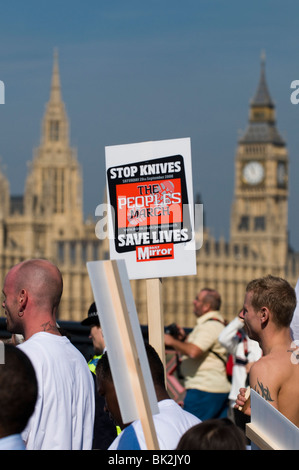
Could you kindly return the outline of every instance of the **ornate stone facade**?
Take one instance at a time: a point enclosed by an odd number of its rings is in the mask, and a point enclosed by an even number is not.
[[[275,108],[267,87],[263,61],[260,78],[256,93],[250,104],[248,128],[239,141],[235,159],[235,185],[231,216],[230,240],[214,239],[205,226],[202,248],[197,251],[197,276],[164,278],[162,282],[164,324],[175,322],[186,327],[194,326],[192,302],[199,289],[207,286],[217,288],[222,296],[222,311],[228,320],[237,314],[243,303],[244,293],[247,282],[254,278],[270,273],[287,278],[295,287],[299,271],[299,254],[289,249],[287,220],[288,208],[288,157],[286,145],[280,136],[275,123]],[[93,298],[85,263],[90,260],[108,259],[109,255],[107,243],[95,237],[95,221],[84,221],[83,212],[81,169],[74,149],[70,148],[68,120],[62,98],[57,56],[55,54],[50,96],[44,115],[40,145],[34,154],[26,181],[25,194],[21,197],[10,196],[9,182],[0,171],[0,283],[10,267],[21,260],[33,257],[44,257],[50,259],[58,265],[62,272],[64,280],[64,291],[59,313],[59,319],[79,321],[86,316],[87,310]],[[141,324],[147,324],[146,280],[131,282]]]
[[[207,287],[216,288],[221,293],[223,314],[229,320],[237,315],[243,304],[244,294],[247,283],[254,278],[270,274],[284,277],[295,287],[299,274],[298,253],[294,253],[288,243],[288,155],[286,146],[276,127],[275,107],[270,95],[266,81],[264,60],[262,59],[260,77],[256,92],[250,104],[248,126],[244,134],[239,140],[235,157],[235,177],[234,198],[231,212],[230,235],[229,242],[223,239],[217,240],[210,235],[208,229],[205,228],[202,247],[197,253],[197,276],[163,279],[163,305],[166,325],[174,321],[187,327],[194,327],[194,317],[192,313],[192,301],[200,288]],[[142,322],[146,323],[146,301],[145,290],[135,286],[137,308]]]
[[[50,259],[60,267],[64,280],[64,291],[60,309],[60,320],[79,320],[85,316],[88,308],[93,299],[86,268],[86,261],[102,258],[104,248],[96,237],[93,224],[83,221],[82,179],[80,166],[77,159],[76,152],[70,145],[69,136],[69,123],[64,104],[62,99],[57,54],[55,54],[50,94],[43,119],[40,146],[35,150],[26,181],[25,194],[21,197],[11,197],[9,193],[9,183],[1,173],[0,200],[0,271],[1,283],[10,266],[22,260],[34,257],[41,257]]]

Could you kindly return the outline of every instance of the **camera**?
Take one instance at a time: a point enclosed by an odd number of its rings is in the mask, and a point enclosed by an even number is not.
[[[176,324],[174,323],[173,323],[169,325],[165,328],[165,333],[168,334],[177,339],[179,337],[180,331]]]

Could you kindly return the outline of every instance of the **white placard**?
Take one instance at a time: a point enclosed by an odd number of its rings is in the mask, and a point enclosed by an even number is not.
[[[110,252],[110,259],[125,259],[128,273],[129,279],[154,278],[196,274],[196,250],[194,230],[194,214],[191,157],[191,144],[189,138],[148,142],[105,147],[106,161],[106,167]]]
[[[251,422],[255,429],[268,438],[266,439],[276,448],[282,450],[299,450],[299,428],[290,421],[268,402],[256,392],[252,388],[250,391],[251,415]],[[256,447],[252,446],[253,450]]]
[[[134,392],[126,359],[125,350],[122,339],[122,333],[113,304],[109,283],[107,279],[105,268],[105,263],[109,263],[109,261],[93,261],[87,263],[87,268],[90,279],[94,297],[107,349],[111,371],[117,395],[122,417],[124,423],[128,423],[140,418],[134,397]],[[128,315],[134,338],[134,342],[131,346],[136,348],[149,400],[151,414],[155,414],[159,413],[156,395],[149,366],[146,352],[132,292],[124,260],[118,260],[117,263],[127,308]]]
[[[5,349],[4,342],[2,341],[0,341],[0,364],[5,364]]]
[[[296,296],[297,300],[297,304],[295,309],[290,327],[291,327],[291,331],[293,340],[296,341],[296,344],[299,345],[299,280],[298,278],[295,288]]]

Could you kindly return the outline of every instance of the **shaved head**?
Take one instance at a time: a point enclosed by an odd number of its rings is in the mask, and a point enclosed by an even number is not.
[[[11,272],[15,277],[14,278],[16,291],[19,292],[24,289],[31,294],[36,303],[38,303],[40,307],[49,305],[49,304],[56,308],[58,307],[61,297],[63,288],[63,283],[61,274],[58,268],[53,264],[47,260],[41,259],[32,259],[20,263],[13,268]]]
[[[12,333],[20,333],[27,337],[38,331],[49,331],[57,335],[56,316],[62,294],[63,286],[62,276],[59,270],[54,264],[47,260],[43,259],[31,259],[22,262],[12,267],[6,276],[4,283],[3,290],[4,299],[2,304],[6,317],[7,329]]]

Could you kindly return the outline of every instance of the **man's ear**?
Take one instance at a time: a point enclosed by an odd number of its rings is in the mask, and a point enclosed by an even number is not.
[[[210,311],[211,309],[211,304],[207,302],[208,303],[204,303],[203,308],[204,313],[206,313]]]
[[[262,324],[266,324],[269,318],[270,314],[269,309],[266,307],[262,307],[260,310],[261,314],[260,315],[261,322]]]
[[[19,310],[23,312],[26,307],[28,299],[28,294],[26,290],[24,289],[22,289],[19,293]]]

